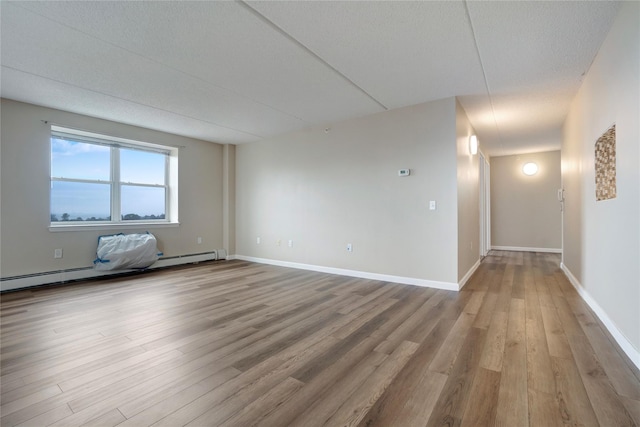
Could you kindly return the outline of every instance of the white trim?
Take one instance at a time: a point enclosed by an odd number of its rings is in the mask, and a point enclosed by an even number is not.
[[[490,198],[490,172],[489,165],[484,154],[480,151],[479,160],[479,202],[480,216],[479,220],[480,234],[479,253],[480,251],[480,257],[486,257],[491,247],[491,218],[490,207],[491,203]]]
[[[478,260],[477,260],[475,264],[471,267],[462,279],[460,280],[459,285],[459,289],[461,290],[466,284],[470,278],[480,265],[482,261]]]
[[[587,304],[591,309],[595,313],[618,344],[639,370],[640,368],[640,353],[617,327],[607,314],[580,283],[575,277],[564,263],[560,263],[560,267],[567,277],[569,281],[574,287],[580,296]]]
[[[562,248],[545,248],[525,247],[503,246],[491,246],[492,251],[493,250],[513,251],[532,252],[555,253],[562,253]]]
[[[486,202],[486,214],[485,218],[486,222],[486,237],[485,256],[487,255],[491,247],[491,189],[491,182],[490,163],[485,156],[485,171],[486,179],[485,183],[486,197],[485,204]]]
[[[110,275],[141,271],[139,270],[97,271],[89,266],[85,268],[76,269],[65,271],[56,271],[24,276],[15,278],[6,278],[0,281],[0,291],[5,291],[49,284],[57,284],[75,280],[88,279]],[[217,260],[217,251],[213,251],[207,253],[174,257],[164,259],[160,259],[149,268],[149,270],[165,267],[213,260]]]
[[[72,224],[64,224],[67,222],[62,222],[62,224],[50,225],[48,230],[51,232],[67,232],[84,231],[99,230],[110,231],[122,229],[136,229],[159,228],[163,228],[180,227],[180,222],[137,222],[133,221],[129,222],[114,223],[110,222],[100,223],[83,223],[70,221]]]
[[[69,127],[58,125],[51,123],[51,134],[60,136],[64,138],[74,139],[79,137],[93,143],[101,144],[107,146],[113,146],[125,148],[158,152],[167,155],[181,147],[175,146],[158,144],[124,138],[117,137]]]
[[[434,288],[452,291],[459,291],[461,287],[457,283],[436,281],[400,276],[375,273],[353,270],[315,265],[268,259],[239,255],[238,254],[228,257],[228,259],[234,259],[278,266],[319,272],[367,279],[376,280]]]

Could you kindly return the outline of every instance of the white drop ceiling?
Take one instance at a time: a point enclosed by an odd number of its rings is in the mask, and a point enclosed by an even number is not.
[[[250,143],[296,130],[457,95],[477,132],[483,152],[491,156],[560,149],[562,125],[570,104],[619,10],[619,2],[577,1],[449,1],[379,2],[299,1],[201,2],[179,1],[111,2],[1,1],[1,97],[220,143]]]

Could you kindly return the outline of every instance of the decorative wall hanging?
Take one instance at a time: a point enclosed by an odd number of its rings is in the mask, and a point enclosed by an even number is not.
[[[599,201],[616,198],[616,141],[615,124],[610,128],[596,141],[595,148],[595,170],[596,192],[596,200]]]

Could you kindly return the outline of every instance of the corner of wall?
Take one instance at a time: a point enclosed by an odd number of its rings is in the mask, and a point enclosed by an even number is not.
[[[236,157],[236,145],[227,144],[223,146],[223,202],[222,206],[223,210],[223,246],[231,256],[236,254],[236,230],[235,221],[236,199],[236,169],[235,165]]]
[[[456,98],[455,102],[456,122],[456,175],[457,207],[456,211],[457,219],[457,234],[455,238],[457,242],[457,276],[459,283],[465,283],[468,273],[480,259],[480,178],[479,155],[470,153],[469,146],[469,139],[475,132],[462,106]]]

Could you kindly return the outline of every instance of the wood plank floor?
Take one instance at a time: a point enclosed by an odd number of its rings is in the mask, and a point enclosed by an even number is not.
[[[1,387],[0,424],[4,426],[344,426],[627,426],[640,425],[640,375],[559,270],[559,255],[536,253],[494,252],[485,259],[466,287],[459,293],[234,261],[205,263],[129,276],[9,293],[1,296]]]

